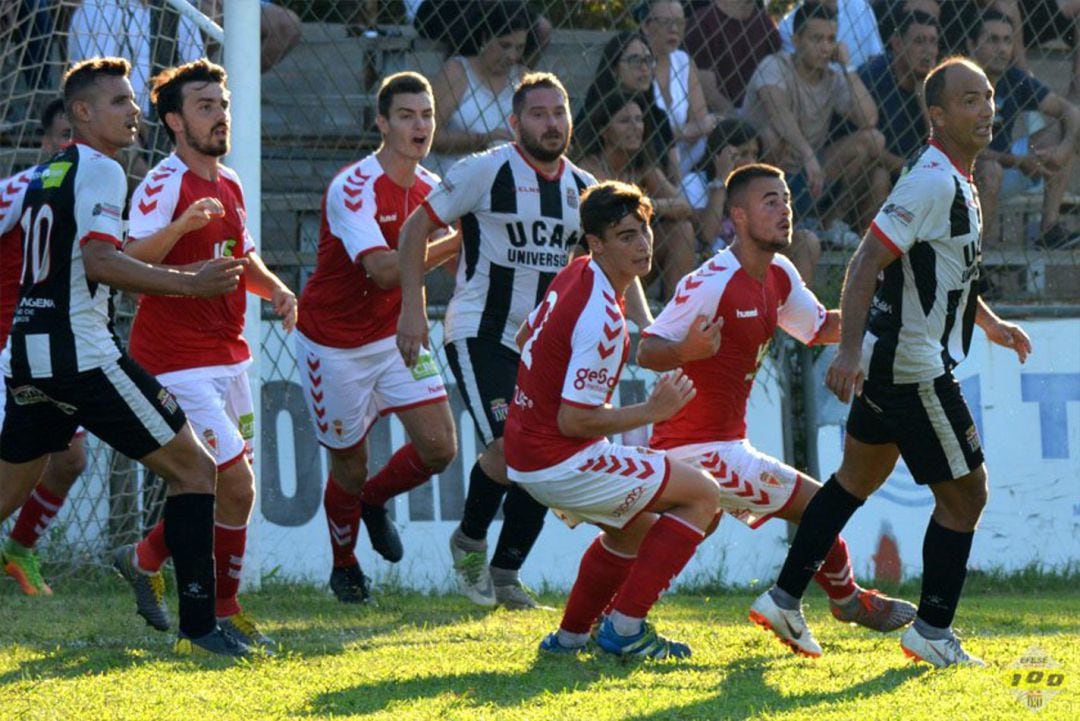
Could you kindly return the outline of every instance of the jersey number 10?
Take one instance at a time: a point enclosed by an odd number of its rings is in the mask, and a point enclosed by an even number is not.
[[[50,204],[43,204],[34,216],[34,207],[28,207],[21,220],[24,237],[23,243],[24,247],[23,263],[20,279],[35,285],[47,279],[50,269],[50,240],[54,217]],[[30,271],[29,280],[27,276],[28,267]]]

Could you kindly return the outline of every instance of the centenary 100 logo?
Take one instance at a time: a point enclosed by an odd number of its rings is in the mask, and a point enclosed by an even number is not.
[[[1065,688],[1066,675],[1060,664],[1055,661],[1044,651],[1035,646],[1027,651],[1004,672],[1004,679],[1007,686],[1016,698],[1030,710],[1036,711],[1044,707],[1050,700]]]

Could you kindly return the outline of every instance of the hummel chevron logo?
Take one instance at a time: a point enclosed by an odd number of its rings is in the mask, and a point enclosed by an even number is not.
[[[700,278],[696,280],[692,277],[687,277],[685,284],[685,290],[693,290],[699,287],[703,284],[704,280]]]
[[[582,471],[604,472],[628,477],[637,473],[636,478],[641,479],[647,478],[654,473],[654,466],[648,461],[644,460],[640,461],[640,466],[631,458],[621,459],[615,456],[606,457],[601,456],[590,460],[577,469]]]
[[[321,403],[324,398],[324,392],[320,390],[319,392],[312,391],[310,394],[315,404],[316,403]]]
[[[608,347],[600,343],[597,347],[598,352],[602,359],[605,359],[609,357],[613,354],[615,350],[615,346]]]
[[[164,169],[158,173],[151,176],[151,180],[158,182],[166,179],[170,177],[174,171],[173,169]]]
[[[343,187],[343,192],[350,197],[355,197],[364,191],[359,187]]]
[[[163,188],[163,184],[155,186],[149,184],[145,186],[145,194],[148,196],[152,196],[158,194]]]
[[[621,321],[622,317],[620,312],[616,309],[609,306],[605,306],[605,311],[608,317],[612,319],[612,321],[617,322]]]
[[[361,199],[354,202],[344,201],[344,204],[347,209],[353,212],[358,211],[363,205],[363,200]]]
[[[609,328],[607,324],[605,323],[603,330],[608,341],[613,340],[619,336],[623,330],[621,325],[617,325],[617,326],[613,328]]]
[[[317,357],[313,356],[309,356],[307,359],[308,366],[311,371],[315,371],[319,370],[321,364],[321,360]]]
[[[317,389],[321,384],[322,380],[321,375],[316,375],[309,372],[309,379],[313,386]]]
[[[148,203],[141,200],[138,205],[140,212],[144,214],[147,214],[154,210],[157,206],[157,200]]]

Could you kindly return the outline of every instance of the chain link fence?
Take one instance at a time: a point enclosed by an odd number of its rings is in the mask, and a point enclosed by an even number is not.
[[[724,177],[741,164],[761,159],[784,167],[792,187],[798,229],[789,255],[825,302],[836,304],[846,261],[909,156],[926,140],[926,117],[919,103],[919,80],[936,60],[957,52],[972,54],[998,83],[997,141],[975,172],[986,216],[983,258],[986,296],[1009,305],[1074,305],[1080,301],[1079,182],[1073,169],[1080,114],[1069,101],[1079,96],[1073,10],[1055,0],[834,0],[821,9],[753,0],[652,1],[494,0],[283,0],[262,9],[262,254],[272,269],[298,292],[315,266],[322,192],[337,170],[377,148],[374,93],[381,77],[399,70],[417,70],[433,81],[439,125],[429,165],[437,172],[464,155],[508,139],[509,96],[515,80],[530,68],[558,74],[568,91],[576,128],[569,156],[599,177],[625,179],[642,185],[657,204],[657,267],[647,286],[650,299],[659,308],[680,276],[733,238],[724,214]],[[169,149],[147,99],[147,80],[157,69],[206,54],[219,60],[220,47],[164,0],[0,0],[0,172],[5,177],[41,160],[41,116],[69,62],[97,54],[124,54],[136,65],[132,80],[146,119],[140,145],[125,158],[134,182]],[[131,538],[153,520],[156,499],[137,469],[93,443],[90,466],[44,548],[64,547],[55,557],[83,559]],[[263,383],[285,391],[297,372],[291,344],[275,321],[263,324]],[[443,270],[429,277],[428,298],[436,310],[448,301],[453,279]],[[801,365],[788,354],[774,366],[785,379]],[[220,23],[220,0],[191,3]],[[629,380],[648,381],[631,366]],[[287,391],[275,403],[292,404]]]

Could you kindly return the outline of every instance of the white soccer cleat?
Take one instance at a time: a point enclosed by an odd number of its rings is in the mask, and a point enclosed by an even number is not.
[[[451,535],[449,544],[458,588],[460,592],[476,604],[487,607],[492,607],[496,605],[496,596],[486,556],[486,551],[470,551],[460,547],[455,541],[455,536]]]
[[[749,614],[749,619],[756,624],[774,633],[781,642],[789,647],[794,653],[813,658],[822,656],[822,649],[813,636],[802,614],[801,608],[796,610],[786,610],[779,607],[767,590],[752,604]]]
[[[913,625],[902,634],[900,642],[904,654],[915,662],[923,661],[939,668],[943,668],[956,665],[983,667],[987,665],[983,660],[967,653],[963,648],[959,640],[950,629],[948,637],[941,639],[928,639],[919,633]]]

